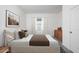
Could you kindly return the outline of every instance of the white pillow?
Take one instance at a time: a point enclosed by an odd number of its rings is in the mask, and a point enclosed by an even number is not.
[[[10,35],[6,35],[6,38],[9,40],[14,40],[14,37]]]

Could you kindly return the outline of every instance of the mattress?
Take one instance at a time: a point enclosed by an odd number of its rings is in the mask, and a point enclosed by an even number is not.
[[[12,47],[29,47],[29,42],[33,35],[34,34],[29,34],[28,37],[21,39],[11,41],[8,45]],[[54,48],[58,48],[59,46],[58,41],[57,41],[49,35],[48,34],[44,35],[47,37],[50,43],[49,42],[50,46],[50,47]]]

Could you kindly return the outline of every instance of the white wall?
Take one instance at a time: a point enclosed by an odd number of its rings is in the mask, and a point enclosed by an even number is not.
[[[3,42],[1,41],[5,41],[3,39],[3,30],[7,28],[5,26],[6,22],[6,10],[9,10],[16,14],[20,16],[20,27],[17,28],[26,28],[25,27],[26,25],[25,14],[18,6],[8,5],[1,5],[0,8],[0,46],[4,44],[2,44]],[[8,28],[8,29],[13,30],[11,29],[15,30],[16,28]]]
[[[35,33],[34,28],[34,20],[37,16],[38,17],[44,18],[45,21],[44,22],[45,26],[44,24],[44,32],[42,33],[47,34],[49,34],[53,36],[53,32],[55,28],[62,26],[62,12],[58,13],[30,13],[26,14],[26,27],[28,31],[28,33],[30,33],[34,34]]]
[[[62,30],[63,28],[63,45],[69,49],[70,49],[70,32],[69,34],[70,30],[70,11],[72,10],[69,10],[69,6],[63,6],[63,12],[62,10],[63,17],[62,15],[63,19],[63,23],[62,28],[63,26]]]

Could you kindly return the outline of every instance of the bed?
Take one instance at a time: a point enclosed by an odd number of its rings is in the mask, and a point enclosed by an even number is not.
[[[38,37],[37,36],[34,38],[33,37],[36,35],[30,34],[28,36],[21,39],[15,39],[15,37],[16,35],[14,35],[14,32],[7,31],[3,33],[5,34],[5,45],[9,46],[11,48],[11,53],[59,53],[60,52],[60,45],[58,44],[58,41],[55,40],[54,38],[51,37],[49,34],[47,34],[43,36],[43,35],[41,35],[42,36],[41,38],[39,36]],[[44,40],[45,38],[48,39],[48,41]],[[40,38],[39,40],[36,40],[36,39]],[[36,45],[34,42],[36,42],[37,41]],[[33,43],[33,44],[30,44]],[[42,44],[39,44],[42,43]],[[32,39],[33,38],[33,40]],[[35,39],[35,38],[37,38]],[[41,40],[43,40],[41,41]],[[32,42],[32,41],[34,41]],[[41,42],[39,43],[39,42]],[[45,37],[44,37],[45,36]],[[42,37],[43,37],[43,38]],[[34,39],[35,39],[35,40]],[[41,39],[41,40],[40,40]],[[46,43],[46,44],[45,44]]]
[[[49,44],[51,45],[47,46],[30,46],[29,43],[31,39],[34,35],[33,34],[29,34],[28,37],[22,39],[14,40],[13,40],[7,44],[11,47],[11,52],[14,53],[59,53],[60,51],[60,47],[57,41],[51,37],[51,36],[47,34],[45,35],[48,39],[50,43]]]

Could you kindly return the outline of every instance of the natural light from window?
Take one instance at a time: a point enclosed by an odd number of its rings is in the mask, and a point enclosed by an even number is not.
[[[36,18],[35,23],[35,29],[37,34],[42,34],[44,29],[44,22],[43,18]]]

